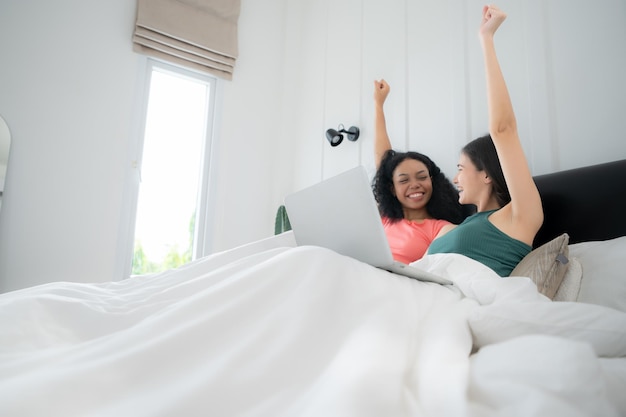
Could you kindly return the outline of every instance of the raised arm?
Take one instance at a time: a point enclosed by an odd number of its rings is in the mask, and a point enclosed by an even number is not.
[[[383,107],[390,90],[389,86],[385,80],[381,79],[380,81],[374,81],[374,95],[375,117],[375,133],[374,154],[376,170],[378,169],[383,157],[387,150],[391,149],[391,145],[386,126],[386,121]]]
[[[518,134],[516,120],[506,84],[496,54],[494,40],[494,35],[500,25],[506,18],[506,14],[495,6],[483,6],[483,15],[479,35],[483,52],[486,77],[489,124],[489,131],[495,145],[512,201],[501,210],[505,220],[502,226],[512,236],[531,245],[535,235],[543,221],[543,213],[540,196],[532,177]]]

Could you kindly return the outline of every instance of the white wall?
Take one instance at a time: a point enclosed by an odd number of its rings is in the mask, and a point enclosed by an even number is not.
[[[145,72],[145,58],[132,52],[131,40],[135,16],[135,1],[86,2],[78,0],[43,1],[3,0],[0,4],[0,112],[12,131],[12,145],[0,220],[0,292],[57,280],[97,282],[121,279],[128,256],[125,249],[132,230],[129,214],[137,173],[131,165],[136,156]],[[278,196],[275,188],[286,175],[280,165],[273,162],[276,150],[272,142],[281,137],[282,73],[284,54],[284,0],[257,2],[244,0],[240,20],[240,58],[233,82],[222,84],[222,119],[216,133],[218,143],[212,190],[214,223],[208,246],[219,250],[271,235]],[[274,169],[281,174],[277,181],[271,179]]]
[[[284,194],[361,163],[372,169],[372,81],[383,76],[393,87],[386,109],[394,147],[419,150],[430,155],[452,176],[461,145],[487,129],[482,65],[476,34],[482,3],[477,1],[335,0],[242,0],[239,40],[240,54],[233,81],[221,83],[223,108],[217,132],[217,159],[212,184],[213,222],[209,245],[215,252],[273,234],[274,213]],[[129,232],[129,210],[136,174],[131,163],[135,156],[145,59],[132,52],[131,39],[136,3],[126,0],[102,2],[28,0],[3,0],[0,4],[0,112],[10,126],[13,140],[0,219],[0,292],[51,281],[108,281],[122,278]],[[626,158],[623,134],[626,127],[626,3],[622,0],[599,0],[593,10],[602,10],[602,19],[591,17],[588,3],[581,0],[503,0],[498,4],[510,14],[497,39],[502,65],[511,91],[523,140],[534,174]],[[361,127],[361,138],[332,149],[324,139],[324,131],[341,123]]]
[[[35,1],[3,0],[0,4],[0,110],[13,134],[0,221],[0,290],[7,290],[54,280],[100,281],[110,279],[115,275],[118,237],[129,143],[133,126],[136,84],[140,65],[129,44],[134,18],[134,5],[124,0],[105,2],[83,2],[75,0]]]
[[[392,91],[386,105],[388,126],[394,147],[421,151],[431,156],[451,178],[455,173],[459,150],[468,141],[487,132],[486,98],[482,57],[477,36],[483,2],[450,0],[431,1],[379,0],[318,1],[313,12],[294,14],[294,22],[307,15],[304,24],[294,25],[293,31],[318,31],[321,38],[315,43],[310,42],[310,60],[300,60],[291,67],[307,66],[299,70],[307,81],[299,84],[297,102],[310,104],[299,116],[306,131],[299,137],[296,166],[307,168],[296,173],[296,189],[360,163],[373,171],[372,146],[373,117],[372,80],[384,77],[391,85]],[[602,10],[603,19],[591,18],[588,2],[563,0],[502,0],[496,3],[510,15],[497,35],[498,52],[516,111],[521,137],[534,175],[591,164],[626,158],[626,145],[621,134],[626,125],[626,3],[622,0],[601,0],[594,4],[594,10]],[[318,149],[319,139],[326,128],[335,127],[337,123],[358,124],[363,134],[358,143]]]
[[[288,177],[284,171],[290,167],[289,160],[284,159],[287,134],[283,116],[283,95],[288,86],[282,81],[284,76],[285,22],[285,0],[258,1],[242,0],[242,8],[239,20],[239,54],[232,82],[223,83],[224,92],[222,119],[217,136],[219,143],[217,177],[215,183],[215,200],[217,204],[214,219],[214,232],[209,246],[215,251],[226,249],[273,234],[275,213],[282,198],[281,194]]]

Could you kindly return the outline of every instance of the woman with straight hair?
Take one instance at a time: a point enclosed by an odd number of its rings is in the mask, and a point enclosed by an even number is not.
[[[467,218],[461,224],[434,240],[428,250],[428,254],[445,253],[460,253],[485,264],[503,277],[508,276],[518,263],[531,251],[534,238],[543,222],[543,210],[540,196],[530,171],[518,134],[516,120],[509,94],[496,54],[494,36],[499,27],[506,18],[506,14],[494,5],[483,6],[479,36],[483,53],[486,78],[489,125],[489,134],[471,141],[462,149],[458,164],[458,171],[453,180],[459,191],[459,201],[463,204],[475,204],[478,212]]]

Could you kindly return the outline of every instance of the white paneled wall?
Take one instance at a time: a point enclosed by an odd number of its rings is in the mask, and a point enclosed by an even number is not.
[[[253,210],[235,190],[246,189],[246,183],[237,184],[236,171],[224,177],[214,240],[213,250],[222,250],[271,234],[273,216],[284,195],[362,163],[373,175],[373,80],[384,77],[393,88],[385,107],[390,135],[395,149],[416,150],[430,155],[450,178],[455,174],[460,148],[468,141],[487,131],[486,97],[482,58],[477,33],[483,3],[476,0],[284,0],[284,43],[271,43],[273,52],[284,51],[284,61],[273,68],[279,75],[271,78],[281,102],[275,113],[261,110],[277,121],[255,130],[254,139],[271,144],[269,191],[263,188],[262,163],[249,161],[252,166],[259,165],[259,187]],[[589,19],[589,5],[579,0],[504,0],[498,3],[510,16],[497,35],[498,51],[516,111],[521,138],[534,174],[624,158],[626,150],[621,134],[626,126],[624,107],[626,81],[619,74],[626,73],[626,14],[623,0],[599,0],[612,16],[608,19]],[[268,36],[263,27],[271,20],[274,24],[279,19],[254,10],[262,5],[243,2],[246,30],[241,31],[242,51],[257,45],[259,39],[276,40],[277,36]],[[238,101],[248,100],[247,94],[268,94],[266,87],[251,83],[243,89],[236,78],[233,84],[237,92],[227,108],[229,125],[247,121],[246,114],[232,115],[233,111],[242,111]],[[346,141],[333,149],[323,136],[327,128],[336,128],[340,122],[347,128],[354,124],[362,130],[357,143]],[[273,64],[265,60],[240,66],[238,77],[257,80],[250,68]],[[592,79],[602,76],[601,89],[576,87],[584,79]],[[239,150],[247,140],[230,131],[224,135]],[[238,158],[223,152],[224,165]],[[272,1],[273,8],[280,9],[281,0]],[[612,120],[613,124],[600,123],[601,119]]]
[[[370,0],[364,2],[363,15],[363,46],[361,67],[363,75],[362,84],[363,91],[360,97],[363,132],[360,141],[362,162],[372,174],[374,169],[373,148],[374,116],[373,101],[374,81],[383,78],[391,84],[392,91],[385,105],[387,126],[393,146],[399,149],[407,147],[407,125],[406,101],[407,95],[404,87],[407,80],[407,30],[406,1],[388,1]]]
[[[474,106],[469,103],[469,86],[475,86],[475,82],[470,82],[467,71],[468,48],[478,42],[474,25],[467,25],[469,3],[449,0],[434,3],[425,13],[424,3],[411,4],[407,13],[410,21],[407,53],[408,65],[407,108],[409,149],[419,151],[430,156],[451,179],[454,174],[460,147],[466,142],[471,126],[471,117],[475,115]],[[480,130],[484,131],[485,127],[481,125]]]
[[[326,56],[324,74],[325,84],[324,117],[325,127],[320,133],[331,127],[337,129],[340,122],[347,129],[353,125],[360,126],[360,106],[362,90],[362,76],[361,53],[364,48],[362,30],[362,0],[345,0],[340,2],[334,1],[328,1],[328,8],[326,42]],[[323,155],[323,173],[324,177],[335,175],[345,170],[344,168],[357,165],[360,161],[360,146],[346,139],[337,147],[331,147],[324,138]]]
[[[295,46],[300,60],[286,65],[295,71],[301,70],[303,87],[294,85],[291,99],[301,103],[314,103],[323,107],[321,127],[319,109],[307,109],[304,104],[298,117],[302,126],[313,130],[297,135],[294,188],[299,188],[359,164],[365,164],[373,174],[373,123],[372,80],[384,77],[391,85],[391,93],[385,106],[389,132],[394,148],[416,150],[430,155],[451,178],[454,174],[460,148],[468,141],[487,132],[486,96],[482,57],[477,35],[483,2],[451,0],[430,1],[404,0],[338,0],[316,2],[315,13],[288,13],[294,20],[303,19],[300,25],[292,24],[291,29],[313,28],[320,35],[310,52],[317,58],[307,60],[308,50],[305,45]],[[496,3],[510,15],[496,35],[498,53],[516,112],[520,134],[533,173],[538,174],[590,164],[626,158],[626,144],[622,133],[626,127],[626,35],[626,3],[622,0],[601,0],[593,5],[594,10],[602,10],[603,19],[593,18],[588,2],[563,0],[533,0],[523,1],[504,0]],[[361,137],[357,144],[346,143],[332,149],[323,139],[323,131],[340,123],[361,127]]]
[[[322,173],[323,132],[324,128],[325,79],[328,5],[328,1],[305,2],[297,0],[288,0],[286,27],[286,39],[285,62],[286,74],[284,87],[285,93],[285,101],[283,118],[284,124],[283,135],[287,136],[285,143],[289,143],[289,152],[285,152],[283,157],[291,160],[290,171],[283,174],[294,179],[288,184],[304,184],[320,181]],[[292,188],[286,187],[276,195],[276,205],[282,203],[282,196]]]
[[[580,0],[568,1],[562,0],[550,2],[546,12],[552,21],[558,21],[558,24],[549,24],[547,28],[550,49],[547,54],[550,67],[549,84],[554,92],[553,112],[555,121],[553,129],[555,143],[554,148],[558,153],[561,164],[565,167],[581,165],[626,157],[626,141],[623,134],[626,130],[626,2],[622,0],[604,0],[594,3],[592,10],[588,3]]]

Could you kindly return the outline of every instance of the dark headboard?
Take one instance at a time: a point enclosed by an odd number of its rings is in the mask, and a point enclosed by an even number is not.
[[[594,240],[604,240],[626,235],[626,159],[617,161],[535,176],[534,178],[542,199],[544,214],[544,222],[534,241],[534,248],[565,232],[570,236],[570,244]]]

